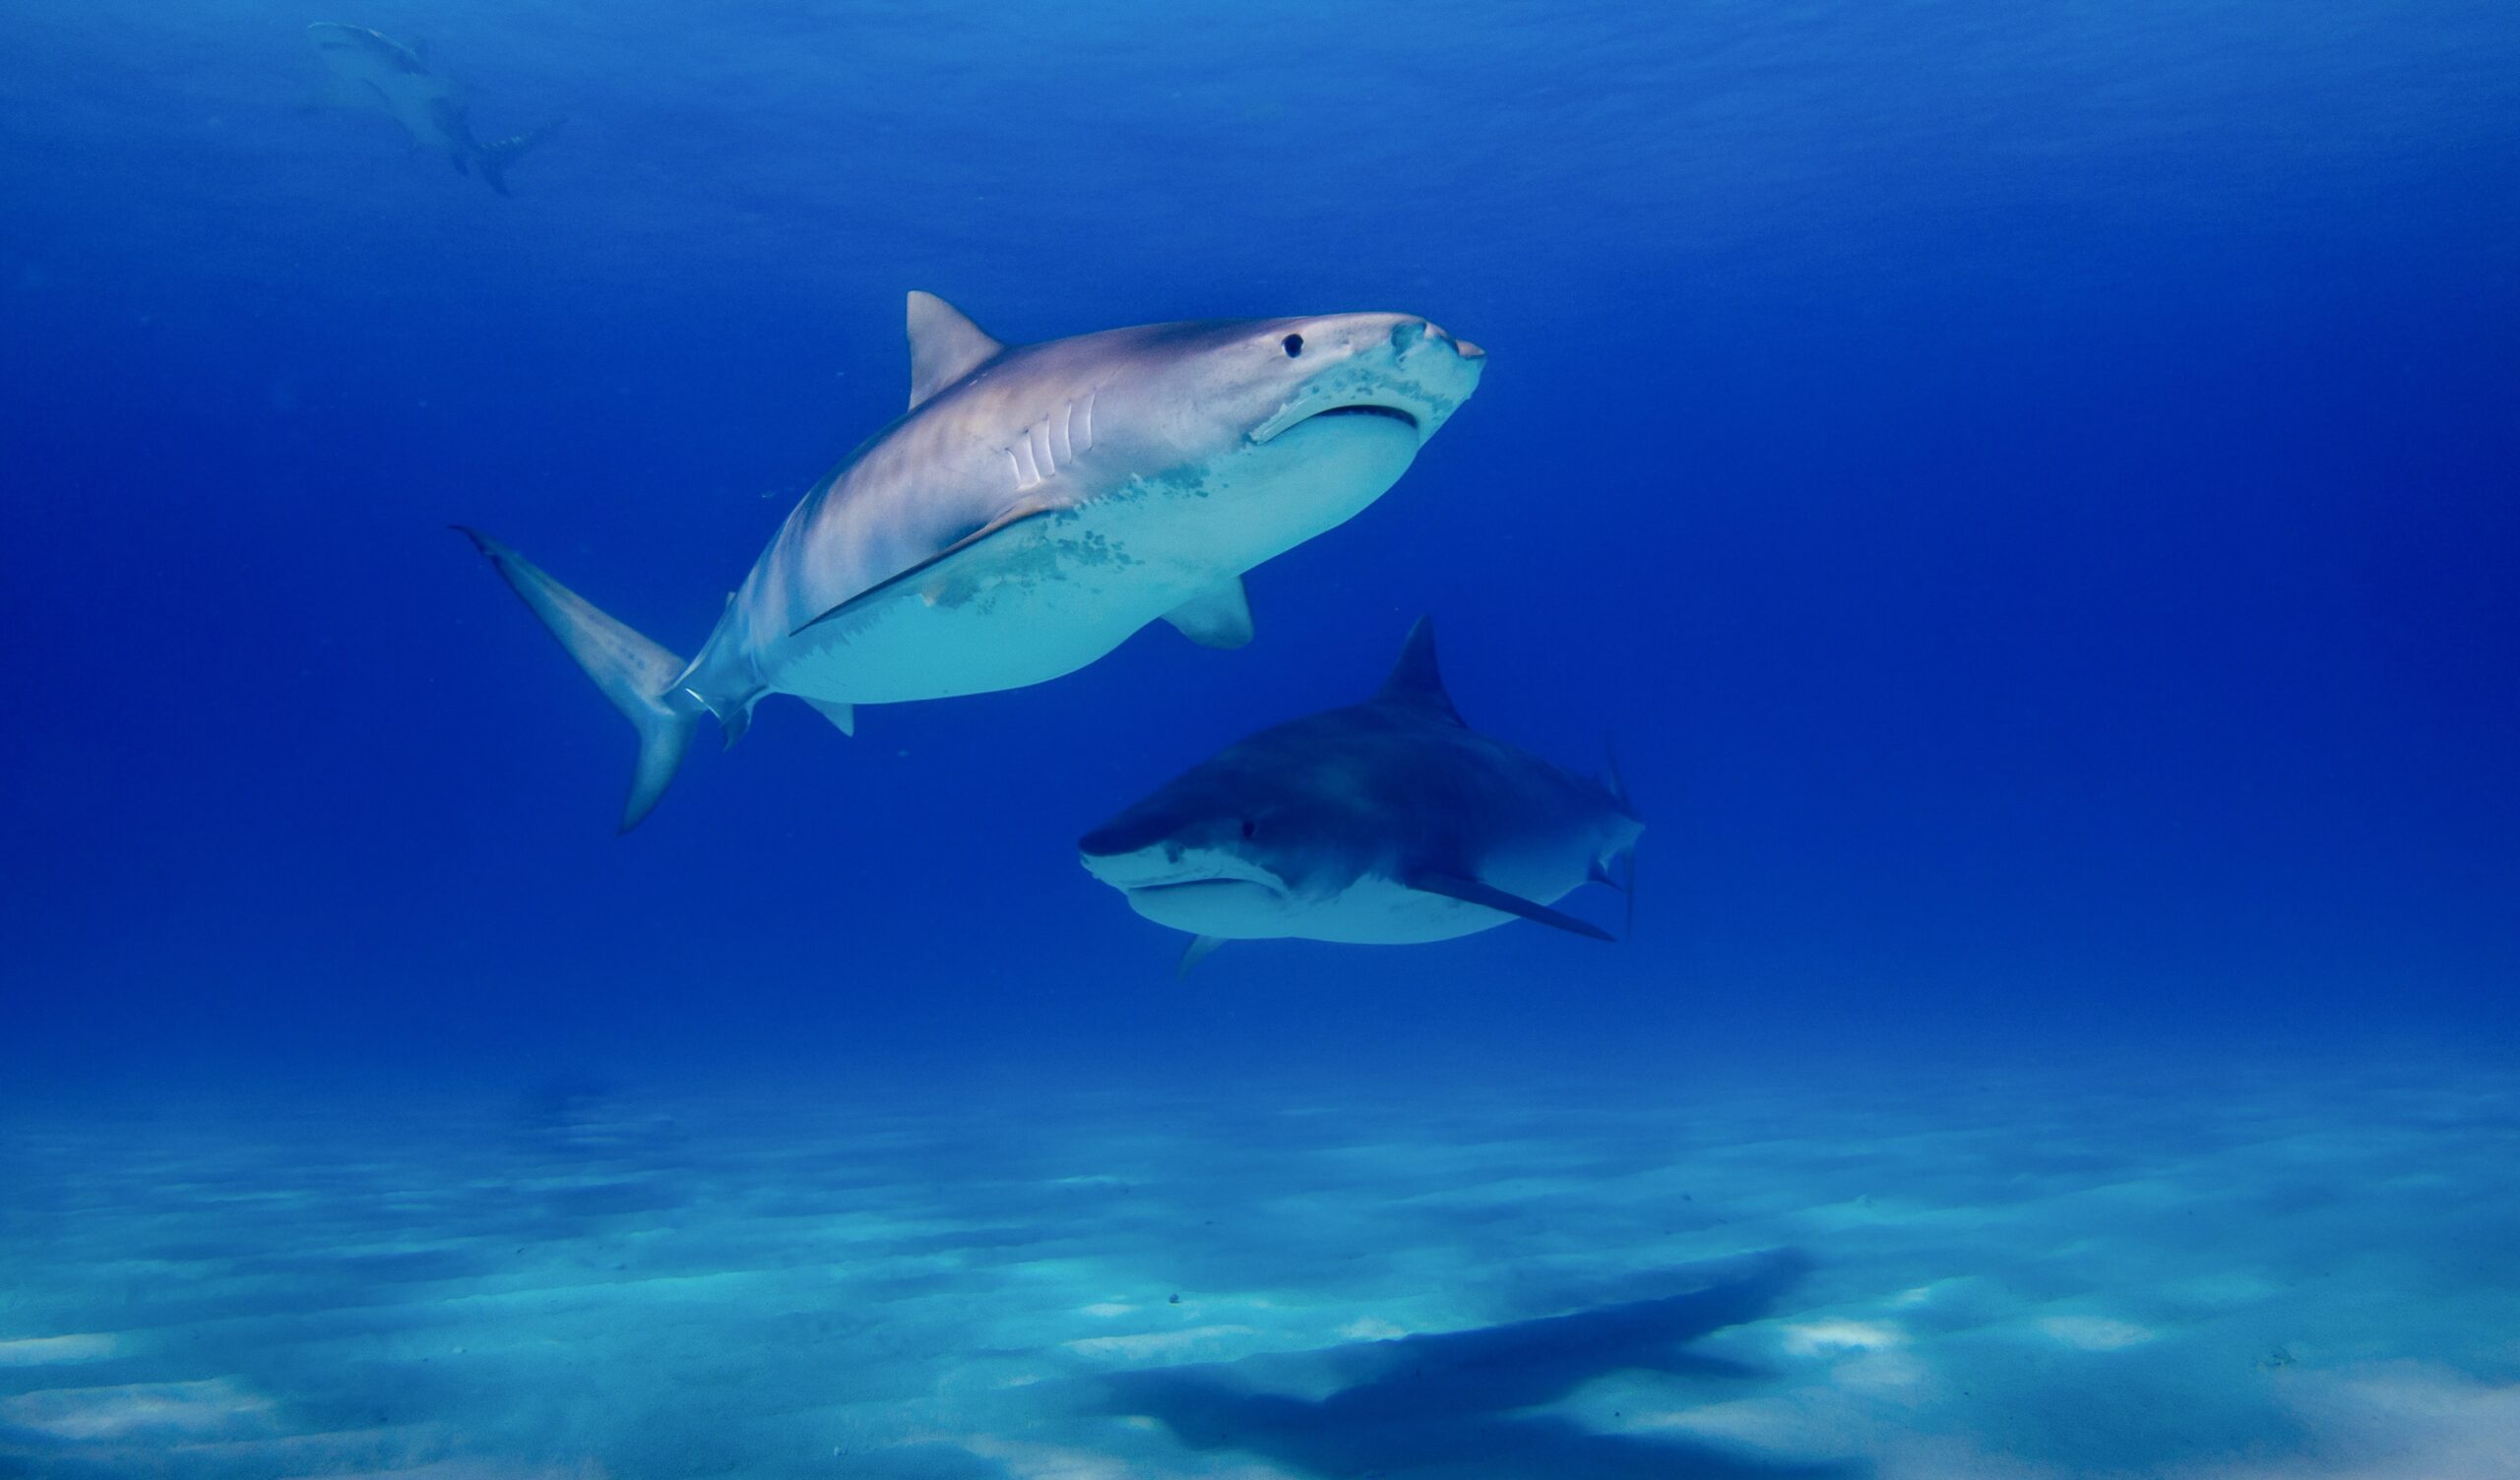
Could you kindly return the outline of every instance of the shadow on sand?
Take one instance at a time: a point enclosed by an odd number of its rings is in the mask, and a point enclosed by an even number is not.
[[[1808,1266],[1799,1254],[1779,1252],[1733,1263],[1670,1271],[1669,1283],[1689,1285],[1683,1292],[1474,1329],[1351,1344],[1309,1352],[1118,1374],[1103,1380],[1102,1413],[1155,1418],[1195,1450],[1238,1449],[1326,1480],[1383,1476],[1744,1480],[1855,1475],[1861,1467],[1773,1462],[1697,1442],[1598,1433],[1560,1416],[1522,1412],[1560,1399],[1588,1381],[1616,1371],[1640,1369],[1737,1381],[1758,1377],[1755,1369],[1686,1352],[1687,1342],[1764,1316]]]

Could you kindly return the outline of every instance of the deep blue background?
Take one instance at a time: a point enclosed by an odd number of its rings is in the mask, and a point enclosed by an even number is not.
[[[32,1082],[945,1069],[996,1064],[1109,1077],[1301,1064],[1339,1075],[1611,1060],[1684,1070],[1755,1057],[2300,1041],[2334,1046],[2510,1033],[2520,929],[2520,14],[2503,3],[1276,6],[1184,19],[1174,6],[169,4],[38,0],[0,9],[0,524],[11,715],[0,760],[7,1076]],[[939,290],[1010,340],[1169,318],[1384,308],[1422,312],[1492,350],[1484,388],[1386,501],[1252,578],[1261,641],[1220,655],[1156,629],[1082,675],[1022,693],[863,712],[855,741],[782,704],[730,757],[699,756],[646,829],[612,837],[630,735],[446,524],[478,523],[666,646],[688,652],[794,496],[903,400],[902,293]],[[1174,987],[1176,943],[1075,868],[1071,839],[1118,804],[1238,733],[1367,690],[1418,611],[1435,612],[1457,700],[1476,724],[1578,765],[1613,730],[1648,822],[1639,937],[1614,951],[1527,927],[1413,951],[1237,947]],[[570,115],[500,200],[373,118],[308,112],[317,18],[429,38],[488,136]]]

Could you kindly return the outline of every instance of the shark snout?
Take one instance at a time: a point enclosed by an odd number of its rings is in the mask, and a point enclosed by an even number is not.
[[[1483,359],[1487,351],[1474,342],[1459,339],[1430,321],[1416,319],[1404,319],[1392,330],[1391,344],[1395,355],[1405,357],[1422,344],[1451,349],[1459,358],[1466,360]]]

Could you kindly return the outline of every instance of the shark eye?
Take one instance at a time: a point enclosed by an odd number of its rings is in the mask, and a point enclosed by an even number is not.
[[[1304,341],[1301,334],[1289,334],[1281,341],[1286,355],[1291,358],[1299,356],[1302,350]]]
[[[1257,830],[1255,822],[1246,818],[1241,821],[1240,826],[1241,836],[1247,840],[1254,837]]]

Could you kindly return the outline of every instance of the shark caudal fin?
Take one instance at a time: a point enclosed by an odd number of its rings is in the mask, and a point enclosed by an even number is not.
[[[600,689],[638,730],[640,745],[638,763],[619,829],[626,833],[650,813],[668,786],[687,753],[705,707],[676,683],[686,666],[683,660],[589,603],[503,544],[474,529],[458,525]]]
[[[504,172],[517,158],[561,127],[566,119],[554,119],[525,133],[481,146],[475,159],[483,178],[495,192],[503,196],[510,195]]]

